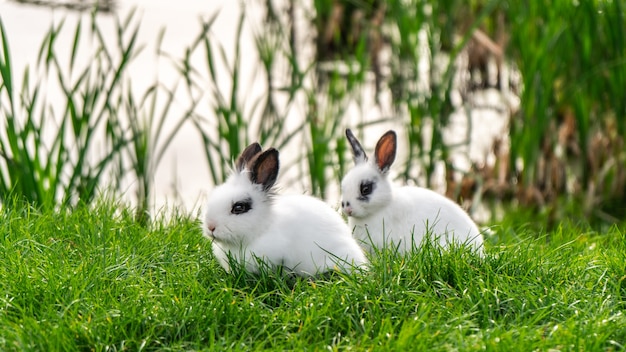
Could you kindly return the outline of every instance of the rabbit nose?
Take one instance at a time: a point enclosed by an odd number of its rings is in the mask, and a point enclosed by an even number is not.
[[[213,223],[209,223],[207,226],[207,227],[210,232],[214,232],[216,228],[216,225]]]
[[[350,206],[350,202],[342,202],[342,207],[345,213],[349,216],[351,216],[353,211],[352,207]]]

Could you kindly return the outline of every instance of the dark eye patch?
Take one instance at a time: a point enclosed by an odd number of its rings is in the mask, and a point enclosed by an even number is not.
[[[247,212],[252,209],[252,199],[248,198],[243,200],[239,201],[233,203],[231,209],[231,214],[238,215],[243,214]]]
[[[357,198],[362,201],[368,201],[370,196],[374,190],[376,185],[374,181],[369,180],[365,180],[361,182],[360,187],[360,196]]]

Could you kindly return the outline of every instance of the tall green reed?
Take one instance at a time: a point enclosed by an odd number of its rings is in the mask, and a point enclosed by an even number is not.
[[[343,157],[347,149],[343,132],[347,126],[344,117],[350,104],[359,100],[360,88],[364,80],[358,76],[363,72],[363,65],[357,65],[349,64],[348,72],[342,74],[337,72],[319,73],[323,75],[328,74],[327,81],[318,85],[314,85],[312,89],[306,90],[307,102],[305,116],[308,150],[305,156],[307,161],[308,171],[307,175],[309,180],[312,194],[322,197],[329,197],[328,191],[332,182],[339,183],[346,169],[346,161]]]
[[[356,35],[341,39],[337,46],[337,51],[323,51],[319,37],[324,35],[318,32],[316,44],[317,51],[314,56],[304,57],[294,52],[289,53],[290,61],[304,61],[307,69],[300,72],[306,83],[299,91],[304,98],[304,120],[303,138],[306,144],[306,152],[303,157],[306,161],[307,168],[303,172],[309,185],[311,194],[321,197],[331,197],[329,193],[332,185],[338,185],[346,170],[347,165],[345,155],[347,150],[344,132],[346,127],[357,127],[348,125],[350,110],[355,110],[359,113],[363,114],[363,93],[368,81],[367,75],[371,67],[371,58],[367,42],[368,38],[367,29],[364,29]],[[333,4],[325,1],[317,1],[313,4],[318,12],[313,24],[320,32],[332,20]],[[371,13],[373,9],[370,4],[355,4],[352,10],[362,5]],[[362,116],[353,122],[361,126],[364,120]],[[299,26],[293,19],[289,26]],[[368,28],[367,22],[363,28]]]
[[[129,94],[128,65],[141,51],[136,44],[136,29],[129,17],[117,25],[117,46],[108,46],[94,20],[90,32],[98,46],[89,68],[77,68],[83,25],[77,24],[68,66],[59,62],[56,45],[63,23],[51,29],[42,47],[38,64],[45,76],[36,79],[28,68],[24,73],[22,89],[17,91],[6,31],[2,29],[0,112],[6,119],[1,142],[2,198],[15,191],[37,204],[73,204],[91,199],[109,169],[115,181],[130,170],[138,181],[141,209],[147,208],[152,174],[174,135],[164,131],[165,122],[173,113],[170,107],[178,94],[184,91],[189,102],[174,124],[176,130],[191,119],[201,136],[212,183],[217,184],[226,179],[232,159],[251,141],[278,148],[294,162],[284,168],[299,171],[297,177],[316,195],[325,197],[350,164],[342,130],[347,127],[378,135],[376,121],[347,119],[351,108],[363,109],[363,99],[377,100],[388,91],[395,116],[391,118],[409,143],[408,155],[400,175],[405,180],[418,178],[430,186],[438,165],[444,164],[455,147],[443,139],[454,105],[456,62],[476,27],[493,29],[494,8],[504,13],[508,61],[522,73],[521,109],[511,120],[510,187],[532,186],[547,194],[545,160],[552,157],[565,171],[569,180],[561,191],[578,192],[593,184],[591,208],[606,198],[624,203],[624,168],[623,135],[626,128],[623,89],[626,70],[623,3],[586,0],[575,3],[559,0],[550,5],[497,0],[471,1],[386,1],[340,2],[316,0],[310,17],[296,17],[297,2],[282,8],[264,0],[266,20],[254,30],[254,47],[243,47],[244,33],[251,24],[245,9],[238,21],[234,44],[225,44],[211,26],[217,14],[202,22],[202,30],[192,41],[182,59],[173,61],[181,76],[170,88],[154,82],[138,99]],[[54,112],[39,84],[27,84],[33,80],[58,83],[67,102],[62,114],[50,119]],[[574,137],[565,148],[558,132],[567,118],[575,119]],[[90,158],[97,135],[107,141],[107,151],[99,158]],[[265,92],[253,98],[252,85],[260,79]],[[256,70],[252,78],[243,76],[244,65],[253,65]],[[121,112],[132,117],[128,126],[117,115]],[[298,35],[297,28],[310,28],[313,34]],[[374,85],[377,93],[371,98],[366,91]],[[322,49],[324,34],[332,41]],[[308,44],[316,49],[310,57],[307,52]],[[342,6],[343,18],[338,17],[337,6]],[[381,60],[386,49],[389,61]]]
[[[219,122],[213,127],[201,127],[210,167],[224,171],[250,135],[259,136],[299,154],[301,149],[295,149],[289,144],[293,137],[305,143],[303,157],[307,162],[300,172],[306,179],[312,194],[325,197],[332,183],[338,184],[347,167],[346,148],[342,129],[349,127],[365,130],[373,129],[380,121],[394,121],[405,127],[409,146],[409,154],[401,174],[406,179],[415,177],[415,165],[419,164],[429,186],[437,164],[447,160],[451,146],[443,140],[443,131],[454,108],[451,101],[456,64],[455,60],[471,36],[471,30],[493,10],[495,1],[489,2],[476,17],[460,40],[456,41],[450,52],[443,52],[443,38],[453,36],[443,31],[453,28],[453,17],[444,15],[448,9],[417,1],[364,2],[358,3],[315,1],[313,5],[317,13],[313,17],[304,19],[310,26],[302,26],[293,15],[294,4],[289,5],[284,15],[270,3],[265,4],[267,13],[264,29],[256,38],[259,66],[263,68],[267,94],[259,125],[251,130],[249,122],[259,116],[259,110],[242,114],[242,108],[234,105],[238,98],[240,61],[238,43],[230,70],[231,91],[226,92],[213,83],[212,93],[217,104],[213,108]],[[363,115],[363,100],[377,100],[381,89],[391,91],[396,117],[381,116],[370,121],[348,120],[348,108],[355,107]],[[385,41],[387,37],[387,49],[393,54],[390,63],[391,72],[385,75],[380,72],[380,51]],[[215,48],[205,44],[211,81],[217,83]],[[297,43],[304,37],[317,51],[309,58],[297,50]],[[302,120],[287,136],[281,128],[286,119]],[[316,35],[295,38],[294,28],[317,29]],[[418,69],[424,61],[430,64],[427,78]],[[213,172],[213,181],[218,182],[225,177],[225,172]],[[370,97],[365,93],[370,85],[376,85],[377,93]],[[293,104],[299,99],[300,109],[292,110]],[[242,16],[239,23],[238,42],[241,37]],[[461,3],[452,1],[455,8],[462,8]],[[243,139],[241,130],[249,131]],[[358,29],[345,28],[349,23]],[[337,19],[337,13],[342,13],[343,17]],[[210,135],[212,129],[220,132]],[[251,102],[256,107],[260,102]]]
[[[2,150],[1,170],[2,180],[0,195],[3,202],[12,194],[20,195],[28,202],[44,207],[53,207],[57,204],[68,206],[89,202],[94,198],[96,191],[108,168],[119,155],[127,140],[110,134],[113,121],[109,116],[116,111],[118,98],[116,87],[130,57],[134,52],[134,40],[137,32],[131,33],[131,41],[120,47],[122,58],[115,59],[104,49],[91,56],[90,64],[82,70],[76,67],[82,31],[82,21],[78,22],[74,31],[68,66],[60,62],[56,47],[57,40],[61,34],[64,25],[62,21],[50,29],[41,45],[37,62],[38,72],[42,72],[40,77],[31,78],[29,67],[25,69],[18,99],[13,78],[15,68],[12,66],[6,29],[2,25],[3,59],[1,63],[2,81],[0,88],[4,93],[4,102],[0,108],[5,123],[0,139]],[[55,115],[56,108],[46,95],[46,87],[55,85],[61,91],[63,99],[61,116]],[[94,142],[99,137],[109,143],[107,152],[100,154]]]
[[[626,123],[623,117],[626,111],[622,88],[626,83],[626,48],[624,38],[624,7],[622,2],[584,0],[579,2],[557,1],[546,7],[536,3],[524,5],[512,2],[507,6],[511,39],[510,54],[522,73],[523,83],[520,112],[513,119],[511,126],[511,161],[519,160],[523,162],[520,184],[537,188],[546,195],[546,201],[553,202],[564,195],[573,202],[582,204],[581,210],[587,214],[606,218],[619,214],[624,202],[626,162],[623,146]],[[561,170],[559,175],[549,168]],[[563,179],[556,183],[555,178]]]
[[[137,188],[137,220],[147,223],[154,175],[164,153],[183,124],[191,115],[188,108],[177,121],[165,131],[165,121],[171,118],[176,85],[170,88],[164,87],[157,80],[136,99],[128,67],[144,49],[137,42],[140,23],[133,10],[123,20],[115,19],[113,37],[103,32],[94,12],[88,26],[80,18],[73,30],[69,56],[59,50],[58,40],[66,34],[63,21],[49,30],[41,45],[36,66],[37,77],[31,77],[31,67],[25,68],[20,95],[16,94],[7,34],[0,20],[3,49],[0,62],[2,103],[0,111],[5,124],[0,135],[1,158],[0,163],[0,201],[4,202],[15,194],[37,206],[51,208],[91,203],[100,188],[106,191],[119,191],[124,177],[130,173]],[[62,95],[59,103],[53,94],[56,90]],[[85,41],[90,41],[92,47],[85,48]]]
[[[131,139],[124,152],[130,163],[126,168],[133,175],[137,183],[136,207],[136,218],[143,223],[147,223],[150,219],[152,189],[157,168],[174,139],[183,126],[192,119],[199,102],[195,100],[190,100],[179,113],[172,111],[177,102],[176,97],[181,94],[181,86],[185,76],[181,74],[169,87],[161,83],[157,73],[154,83],[150,85],[137,101],[130,92],[125,97],[124,111]],[[165,34],[165,29],[162,29],[158,37],[156,48],[157,68],[162,57],[176,61],[162,49],[162,40]],[[206,23],[207,29],[213,23],[211,21]],[[132,87],[129,80],[129,89]],[[119,133],[125,133],[120,129]]]
[[[394,1],[388,2],[389,19],[388,24],[395,35],[391,37],[390,47],[394,54],[390,63],[392,69],[389,84],[393,97],[393,107],[403,118],[408,140],[408,156],[401,175],[405,180],[412,178],[422,179],[427,187],[432,186],[438,165],[449,162],[450,155],[455,148],[469,144],[469,138],[460,145],[454,145],[444,139],[444,131],[449,125],[449,116],[459,108],[453,101],[453,95],[461,89],[455,81],[460,68],[457,60],[467,46],[474,30],[484,23],[495,7],[497,1],[484,1],[484,6],[477,12],[467,13],[469,5],[464,2],[453,0],[441,2],[430,2],[416,1],[410,2]],[[415,174],[415,165],[419,166],[420,172]]]
[[[235,51],[232,64],[228,60],[225,47],[213,43],[208,22],[203,23],[204,30],[187,50],[187,53],[181,65],[181,73],[185,78],[187,89],[194,99],[199,101],[204,98],[204,83],[209,83],[212,100],[208,103],[213,114],[213,118],[196,114],[193,120],[204,144],[204,150],[213,184],[217,184],[221,182],[227,177],[233,158],[237,156],[250,141],[247,132],[249,125],[249,119],[244,117],[244,107],[245,101],[241,102],[240,81],[240,62],[241,58],[240,43],[244,20],[243,13],[239,20],[236,34]],[[202,49],[205,61],[205,71],[195,67],[191,62],[194,53]],[[220,87],[224,73],[230,81],[230,89],[226,92]],[[219,69],[221,63],[226,67],[225,72]]]
[[[265,147],[274,147],[283,152],[295,138],[301,134],[303,123],[289,119],[290,108],[295,102],[300,80],[294,79],[291,83],[298,82],[294,86],[284,82],[284,77],[290,76],[289,69],[298,64],[283,55],[289,48],[282,29],[275,26],[255,35],[256,59],[251,62],[250,53],[242,54],[242,44],[243,29],[246,24],[246,13],[242,12],[238,21],[232,60],[228,60],[227,49],[217,36],[207,28],[188,49],[188,54],[181,65],[181,73],[186,78],[187,90],[194,100],[205,102],[209,105],[212,116],[195,111],[193,121],[203,141],[205,155],[213,184],[219,184],[228,176],[233,159],[252,141],[257,141]],[[262,74],[266,92],[252,100],[252,88],[257,77]],[[250,77],[242,77],[242,65],[244,61],[262,69]],[[205,65],[202,69],[191,64],[191,59],[198,51],[202,54]],[[206,94],[205,84],[210,86],[209,94]],[[285,66],[278,67],[276,62],[284,62]]]
[[[392,121],[401,126],[400,134],[408,143],[407,156],[399,173],[404,180],[417,179],[431,187],[438,164],[447,162],[452,149],[458,147],[443,139],[444,130],[448,127],[449,117],[456,108],[451,99],[458,87],[454,83],[458,69],[457,58],[465,47],[474,30],[493,10],[498,1],[486,1],[477,13],[470,16],[459,15],[469,7],[461,1],[432,2],[428,1],[344,2],[315,1],[317,15],[314,22],[317,32],[317,60],[340,60],[349,65],[355,61],[361,68],[359,74],[342,77],[350,87],[350,96],[370,99],[364,93],[364,87],[374,86],[377,92],[372,99],[383,105],[390,104],[393,108],[393,117],[380,116],[380,120]],[[375,121],[361,121],[358,128],[365,131],[377,128]],[[386,91],[390,93],[391,101],[379,101]],[[336,77],[341,69],[337,68],[328,76]],[[374,74],[374,81],[367,78],[370,72]],[[459,23],[459,17],[464,21],[462,28]]]

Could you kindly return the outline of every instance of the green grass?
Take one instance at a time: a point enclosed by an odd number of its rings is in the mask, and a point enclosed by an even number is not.
[[[550,350],[623,350],[626,339],[626,235],[618,226],[597,232],[585,225],[565,223],[549,234],[533,230],[519,218],[498,228],[489,240],[485,258],[474,257],[461,247],[444,253],[430,245],[404,259],[385,251],[368,272],[353,276],[335,275],[314,281],[281,277],[268,273],[259,277],[226,274],[213,258],[209,241],[202,238],[197,221],[177,214],[153,221],[148,228],[136,223],[132,211],[119,207],[116,203],[99,201],[89,209],[80,207],[72,212],[40,212],[19,203],[6,204],[0,212],[0,344],[0,350],[227,350],[324,350]],[[530,225],[536,221],[525,217]]]

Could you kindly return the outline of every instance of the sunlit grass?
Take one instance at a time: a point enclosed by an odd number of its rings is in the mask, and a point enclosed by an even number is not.
[[[594,350],[621,349],[626,335],[626,317],[623,313],[626,296],[624,273],[626,242],[623,231],[616,226],[599,233],[581,223],[574,227],[564,223],[558,230],[545,233],[508,225],[495,229],[483,259],[460,247],[444,252],[431,244],[406,257],[399,257],[390,250],[378,254],[368,271],[353,276],[338,274],[314,280],[291,278],[269,273],[258,276],[225,273],[212,255],[209,241],[203,238],[197,221],[175,214],[170,220],[156,219],[148,228],[138,225],[132,213],[114,202],[100,202],[89,208],[78,207],[74,212],[39,212],[21,202],[12,203],[0,212],[0,292],[0,348],[4,350],[158,350],[344,349],[478,350],[485,349],[505,350],[568,349]],[[517,219],[521,223],[532,219]]]

